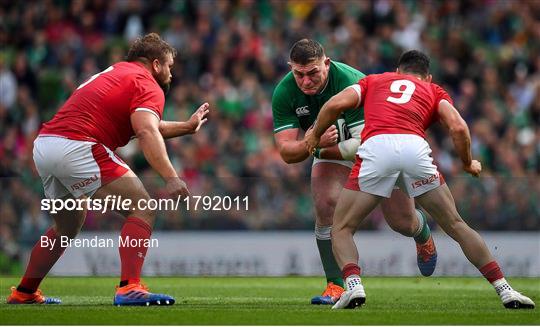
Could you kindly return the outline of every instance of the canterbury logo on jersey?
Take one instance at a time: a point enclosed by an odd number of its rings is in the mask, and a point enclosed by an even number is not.
[[[297,107],[295,111],[297,116],[303,116],[310,115],[310,110],[309,112],[308,106],[304,106],[302,107]]]
[[[74,190],[76,190],[91,184],[92,183],[97,180],[98,180],[98,177],[95,173],[95,175],[80,182],[74,183],[76,184],[71,185],[71,189]]]

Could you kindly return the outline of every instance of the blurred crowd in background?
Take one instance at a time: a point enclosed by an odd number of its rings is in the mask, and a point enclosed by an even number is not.
[[[450,138],[442,127],[433,128],[429,135],[434,157],[451,188],[463,216],[472,226],[484,230],[539,230],[540,220],[540,1],[469,0],[455,1],[343,1],[308,1],[262,0],[210,1],[66,0],[20,1],[0,0],[0,219],[0,241],[5,258],[16,256],[21,247],[30,247],[51,223],[48,213],[40,211],[42,186],[32,162],[32,144],[42,123],[49,120],[79,84],[124,57],[131,41],[149,32],[157,32],[179,51],[173,70],[172,88],[167,97],[164,120],[186,120],[203,101],[211,104],[210,120],[197,135],[168,140],[167,145],[171,160],[194,194],[250,196],[250,206],[248,211],[160,212],[156,224],[157,230],[242,229],[256,230],[283,229],[312,229],[314,219],[309,178],[311,161],[293,165],[283,163],[273,141],[271,97],[275,85],[288,71],[287,59],[290,46],[300,38],[309,37],[320,41],[331,59],[344,62],[367,74],[394,70],[397,59],[403,50],[418,49],[430,54],[433,80],[448,91],[471,129],[473,154],[482,162],[484,170],[481,180],[463,175]],[[162,185],[134,142],[117,151],[141,178],[153,197],[163,193]],[[85,230],[119,229],[123,222],[118,215],[89,213]],[[388,229],[379,210],[361,228],[368,229]]]

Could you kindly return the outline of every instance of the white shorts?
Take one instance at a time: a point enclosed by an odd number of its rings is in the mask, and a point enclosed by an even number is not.
[[[33,157],[38,172],[42,180],[46,197],[52,199],[64,197],[69,194],[76,198],[82,195],[92,196],[98,188],[124,175],[131,168],[105,146],[94,142],[72,140],[59,136],[38,136],[34,142]]]
[[[438,187],[444,183],[444,178],[438,171],[431,156],[431,150],[427,142],[419,136],[411,134],[381,134],[370,138],[360,146],[357,155],[357,159],[345,187],[352,190],[360,191],[388,198],[396,185],[410,197],[415,197]]]
[[[353,161],[345,160],[338,160],[324,159],[314,158],[312,165],[312,167],[319,163],[325,162],[326,163],[332,163],[341,165],[351,168],[353,167],[354,163]]]

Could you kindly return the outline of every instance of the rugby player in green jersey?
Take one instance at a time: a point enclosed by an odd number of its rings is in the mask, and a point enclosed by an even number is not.
[[[324,103],[347,87],[358,82],[365,75],[354,68],[326,57],[323,47],[316,41],[309,39],[301,39],[291,47],[289,64],[291,71],[279,83],[273,92],[272,103],[275,142],[282,158],[287,163],[297,163],[305,160],[310,156],[303,141],[303,132],[308,135],[312,132],[311,127]],[[334,304],[343,292],[343,282],[340,270],[332,253],[331,236],[332,219],[338,196],[349,175],[357,149],[360,144],[360,133],[364,125],[363,110],[346,110],[341,116],[323,135],[314,156],[311,174],[311,187],[315,208],[315,235],[317,244],[327,281],[327,287],[321,296],[316,296],[311,299],[311,304]],[[435,269],[437,256],[435,246],[425,217],[421,211],[415,210],[414,201],[396,188],[389,199],[381,201],[381,207],[387,223],[395,231],[409,237],[414,237],[417,249],[417,261],[421,274],[429,277]]]

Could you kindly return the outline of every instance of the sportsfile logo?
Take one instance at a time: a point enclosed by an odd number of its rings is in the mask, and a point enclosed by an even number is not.
[[[80,182],[78,182],[70,186],[72,190],[77,190],[84,187],[89,185],[99,179],[96,173],[95,175]]]
[[[430,184],[436,180],[438,180],[440,176],[438,172],[437,173],[425,179],[416,181],[411,183],[411,184],[414,190],[415,189],[424,185],[426,185]]]
[[[310,110],[309,112],[308,106],[303,106],[295,109],[296,114],[298,117],[303,116],[311,115],[310,114]]]

